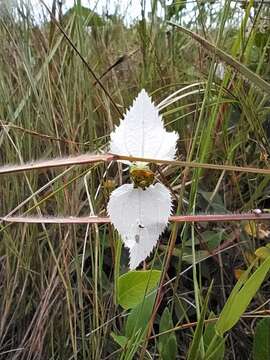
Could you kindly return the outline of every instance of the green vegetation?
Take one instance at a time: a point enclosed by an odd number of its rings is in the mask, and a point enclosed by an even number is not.
[[[152,0],[152,13],[147,14],[142,0],[141,18],[130,22],[120,13],[101,15],[77,4],[64,15],[56,5],[49,17],[38,23],[31,9],[21,4],[0,14],[0,166],[50,158],[61,158],[87,153],[106,153],[111,132],[140,90],[145,88],[159,107],[167,128],[179,132],[177,159],[190,162],[216,164],[217,169],[183,167],[151,164],[156,177],[173,191],[175,214],[220,214],[249,212],[253,209],[269,209],[269,174],[237,172],[218,169],[219,164],[269,169],[270,151],[270,6],[261,2],[176,1],[166,8],[163,1]],[[128,273],[128,253],[122,246],[117,234],[109,224],[18,224],[0,222],[0,359],[88,360],[93,359],[187,359],[191,360],[246,359],[263,360],[270,356],[270,329],[269,318],[269,223],[260,221],[242,222],[221,222],[171,223],[151,256],[136,272]],[[129,176],[117,162],[99,162],[85,165],[43,169],[0,176],[0,217],[10,214],[33,216],[106,216],[106,207],[111,191],[120,184],[129,181]],[[163,6],[163,16],[158,16],[158,8]],[[170,95],[171,101],[162,102]]]

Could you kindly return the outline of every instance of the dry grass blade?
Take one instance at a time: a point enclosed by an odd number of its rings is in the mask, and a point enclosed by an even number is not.
[[[210,164],[206,163],[201,163],[191,162],[176,160],[166,160],[146,158],[134,157],[125,156],[121,155],[115,155],[114,158],[116,160],[127,160],[133,162],[133,161],[137,161],[160,164],[169,164],[178,166],[182,167],[195,168],[201,168],[215,170],[220,170],[240,172],[249,173],[261,174],[270,175],[270,169],[264,169],[248,167],[244,167],[229,165]]]
[[[52,136],[32,130],[24,128],[20,126],[15,125],[10,123],[8,124],[1,123],[1,120],[0,122],[0,128],[11,129],[19,130],[20,131],[26,134],[48,140],[60,142],[70,144],[84,145],[84,143],[74,141],[66,139],[59,138],[54,136]]]
[[[180,31],[188,35],[198,42],[214,56],[216,56],[226,63],[232,67],[255,85],[265,92],[270,95],[270,84],[263,79],[255,73],[250,70],[244,65],[222,50],[217,47],[213,44],[199,35],[173,22],[169,21],[169,24],[175,27]]]
[[[112,70],[116,67],[124,62],[130,58],[137,53],[140,49],[138,48],[136,49],[130,53],[125,54],[121,56],[110,66],[105,70],[99,78],[100,81]],[[97,83],[97,81],[96,80],[93,84],[94,87]]]
[[[176,160],[167,160],[147,158],[135,157],[121,155],[107,154],[101,154],[97,155],[93,154],[84,154],[80,155],[71,157],[39,161],[35,161],[28,163],[20,165],[7,165],[0,167],[0,175],[40,169],[49,168],[77,165],[99,162],[105,162],[121,160],[127,160],[131,162],[136,162],[136,161],[152,163],[159,164],[168,164],[177,166],[181,167],[196,168],[200,168],[213,170],[238,172],[251,173],[259,174],[270,175],[270,169],[264,169],[249,167],[244,167],[229,165],[210,164],[204,163],[199,163]]]
[[[57,27],[73,49],[80,58],[90,73],[91,74],[102,89],[111,102],[115,109],[122,118],[122,114],[118,107],[112,98],[110,94],[103,85],[99,78],[98,77],[85,59],[74,44],[70,38],[59,23],[52,12],[43,0],[40,0],[40,1],[46,9],[50,15],[51,19],[53,22]]]
[[[13,223],[46,224],[101,224],[110,223],[110,218],[108,217],[91,216],[79,217],[39,217],[14,216],[10,217],[1,217],[0,221],[4,221],[9,223]],[[268,213],[255,214],[251,213],[244,213],[242,214],[217,214],[209,215],[211,214],[172,216],[169,219],[170,222],[187,222],[191,223],[196,222],[216,222],[239,221],[247,220],[254,221],[270,221],[270,214]]]
[[[25,171],[35,170],[40,169],[60,167],[64,166],[79,165],[92,163],[99,162],[104,162],[111,161],[115,158],[113,155],[107,154],[93,155],[95,154],[85,154],[81,155],[72,157],[55,159],[40,161],[35,162],[35,161],[20,165],[9,165],[0,167],[0,175]]]

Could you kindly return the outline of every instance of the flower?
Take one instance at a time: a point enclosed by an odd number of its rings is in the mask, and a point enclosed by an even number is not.
[[[122,161],[129,164],[131,178],[133,183],[123,185],[112,192],[108,203],[107,210],[113,224],[121,236],[125,246],[129,248],[130,254],[130,269],[134,269],[149,255],[156,244],[160,235],[166,227],[171,213],[172,207],[171,195],[168,189],[161,183],[157,183],[153,185],[154,179],[154,174],[150,169],[146,162],[138,162],[132,163],[128,161]],[[146,158],[172,160],[175,156],[178,134],[174,132],[167,132],[164,127],[163,121],[161,116],[145,90],[142,90],[134,101],[132,106],[127,112],[120,124],[111,135],[110,148],[110,152],[114,154]]]

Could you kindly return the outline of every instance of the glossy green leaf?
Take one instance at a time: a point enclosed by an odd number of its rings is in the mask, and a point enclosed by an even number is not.
[[[161,271],[155,270],[151,270],[147,271],[131,271],[123,275],[118,278],[118,303],[125,309],[135,308],[138,304],[142,303],[143,300],[146,294],[149,294],[158,284],[161,275]]]

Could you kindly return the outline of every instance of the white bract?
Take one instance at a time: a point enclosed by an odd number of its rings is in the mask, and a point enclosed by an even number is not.
[[[160,235],[164,230],[167,224],[172,208],[171,195],[168,189],[164,185],[159,183],[152,185],[153,179],[153,175],[145,163],[132,163],[125,161],[131,166],[131,176],[134,183],[123,185],[112,192],[107,209],[109,215],[114,226],[118,231],[126,247],[128,247],[130,252],[130,269],[134,269],[149,255],[156,244]],[[164,127],[163,121],[161,116],[145,90],[142,90],[131,107],[127,112],[120,124],[111,135],[110,152],[114,154],[146,158],[172,160],[175,155],[178,136],[175,132],[167,132]]]
[[[120,124],[111,135],[110,152],[114,154],[155,159],[171,160],[174,158],[176,149],[176,142],[178,139],[178,134],[174,132],[168,132],[165,130],[161,115],[159,115],[158,110],[152,102],[145,90],[143,89],[134,101],[132,106],[125,115],[124,119],[120,121]]]
[[[215,73],[217,77],[221,80],[223,80],[225,76],[225,72],[226,70],[224,65],[222,64],[224,63],[219,62],[221,63],[218,63],[216,67],[216,71]]]

